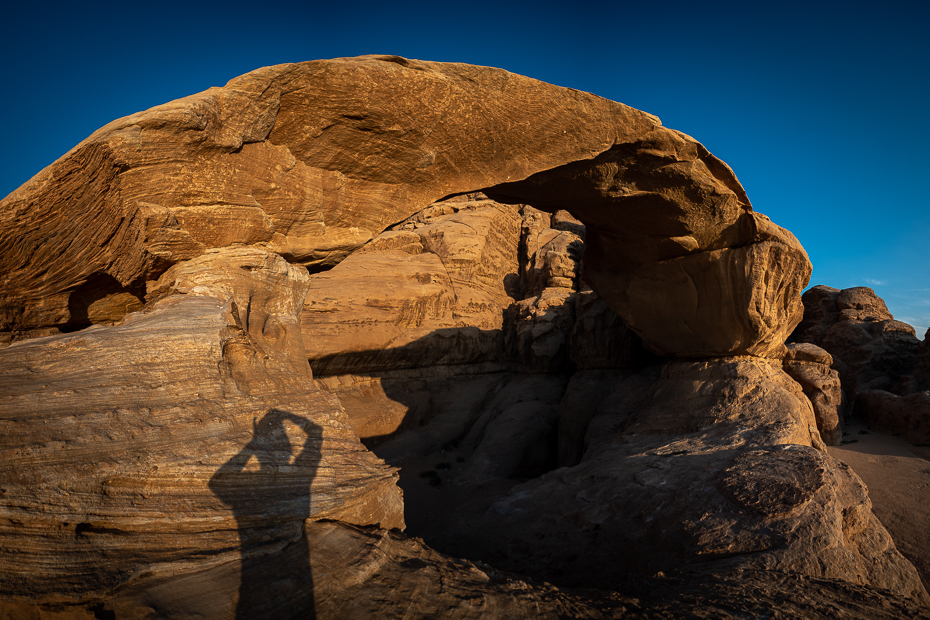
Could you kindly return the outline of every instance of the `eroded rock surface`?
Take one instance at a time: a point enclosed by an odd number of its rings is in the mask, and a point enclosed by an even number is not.
[[[880,428],[905,435],[915,443],[930,443],[930,395],[926,391],[926,342],[919,341],[912,326],[893,319],[882,299],[867,287],[857,287],[843,290],[817,285],[804,293],[805,318],[791,338],[800,343],[813,343],[829,351],[833,358],[833,368],[838,371],[847,402],[852,404],[855,415]]]
[[[828,351],[833,358],[833,366],[838,370],[848,397],[853,401],[859,392],[871,389],[891,389],[906,375],[911,373],[915,365],[919,342],[912,327],[893,318],[882,299],[866,286],[842,290],[820,285],[813,287],[804,294],[805,313],[803,321],[792,336],[792,341],[812,343]]]
[[[731,170],[697,142],[622,104],[489,68],[373,56],[269,67],[105,126],[0,203],[0,342],[13,344],[0,352],[0,609],[9,615],[253,617],[740,617],[784,612],[817,617],[921,616],[930,598],[871,511],[865,488],[848,468],[824,455],[822,437],[835,439],[833,377],[819,352],[783,344],[801,318],[800,293],[811,273],[807,255],[792,235],[755,212]],[[848,323],[869,321],[881,309],[850,296]],[[359,436],[406,476],[403,506],[397,471],[360,444]],[[408,521],[416,528],[438,551],[399,531]],[[503,574],[478,559],[555,585]],[[897,331],[893,321],[877,319],[883,334]]]
[[[801,385],[805,394],[812,403],[821,437],[825,445],[837,445],[841,439],[844,419],[845,401],[838,372],[831,368],[833,361],[829,353],[817,346],[809,343],[788,344],[784,365],[784,370]]]
[[[541,374],[538,395],[545,395],[548,408],[557,407],[575,359],[589,365],[627,362],[643,348],[637,339],[603,303],[595,309],[603,325],[589,331],[574,330],[584,227],[563,212],[555,217],[529,207],[517,209],[474,195],[440,202],[390,228],[329,272],[313,276],[302,316],[302,331],[317,384],[339,397],[361,438],[379,442],[410,428],[408,436],[378,450],[387,459],[459,442],[485,416],[502,413],[495,403],[523,373]],[[597,305],[595,293],[587,291],[588,305]]]
[[[165,274],[156,291],[162,298],[117,324],[17,343],[0,352],[0,421],[2,425],[0,483],[2,596],[38,601],[97,602],[147,570],[166,576],[185,573],[185,566],[221,553],[260,555],[300,538],[304,520],[329,518],[365,525],[403,527],[403,507],[393,471],[363,447],[342,415],[338,400],[313,386],[296,319],[308,282],[306,272],[263,250],[233,249],[208,253]]]
[[[229,84],[121,119],[101,129],[4,200],[0,213],[0,253],[4,258],[0,328],[12,338],[86,322],[87,304],[115,295],[139,297],[166,267],[214,248],[237,244],[262,245],[301,265],[331,266],[394,223],[449,195],[486,188],[492,197],[555,211],[566,208],[588,226],[588,282],[657,352],[686,356],[741,354],[781,355],[783,341],[801,318],[799,295],[810,274],[809,260],[794,236],[755,213],[731,170],[692,138],[661,126],[655,117],[593,95],[556,87],[495,69],[382,57],[363,57],[268,67],[232,80]]]
[[[450,517],[449,526],[426,539],[441,548],[565,586],[614,583],[623,574],[661,574],[685,565],[696,571],[731,574],[761,569],[876,586],[925,603],[928,599],[915,569],[895,551],[891,538],[872,514],[864,485],[848,467],[810,446],[821,446],[812,411],[800,388],[774,363],[751,358],[731,358],[697,363],[679,362],[649,369],[618,382],[615,391],[603,400],[588,428],[583,458],[577,466],[561,468],[511,488],[480,507]]]

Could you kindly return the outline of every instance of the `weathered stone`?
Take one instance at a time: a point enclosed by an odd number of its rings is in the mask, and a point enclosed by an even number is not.
[[[788,344],[783,366],[786,373],[799,383],[812,404],[821,438],[826,445],[838,445],[841,439],[844,419],[845,401],[838,372],[832,369],[832,358],[829,353],[817,346],[808,343]]]
[[[928,329],[918,347],[918,354],[913,372],[914,386],[907,392],[915,392],[930,389],[930,329]]]
[[[696,253],[662,262],[648,264],[634,270],[609,276],[611,289],[598,283],[597,267],[586,267],[586,278],[598,292],[617,312],[628,326],[638,333],[649,347],[659,354],[692,357],[747,354],[780,357],[784,352],[784,340],[801,318],[802,308],[798,296],[809,275],[810,266],[802,249],[777,242],[761,242],[750,246]]]
[[[890,538],[871,513],[865,488],[847,467],[809,446],[821,446],[810,406],[799,386],[780,370],[780,364],[748,357],[695,363],[675,362],[630,377],[602,403],[589,426],[583,460],[575,467],[558,469],[514,488],[483,513],[461,515],[433,542],[448,551],[459,552],[562,585],[609,583],[621,574],[652,573],[699,562],[703,566],[786,571],[816,578],[840,579],[889,589],[924,602],[928,598],[914,569],[895,552]]]
[[[518,355],[524,367],[539,372],[556,372],[565,370],[569,362],[570,338],[574,322],[574,289],[563,287],[547,287],[537,296],[515,303],[515,323],[514,330]]]
[[[529,436],[548,436],[549,409],[555,409],[565,390],[565,378],[559,375],[512,373],[500,373],[492,375],[475,376],[473,382],[466,382],[463,376],[453,383],[457,389],[436,403],[430,418],[419,425],[398,434],[376,448],[378,456],[393,464],[402,464],[404,458],[441,452],[455,445],[469,454],[476,451],[486,442],[483,452],[493,452],[505,449],[507,441],[515,431],[505,425],[493,426],[494,421],[511,409],[516,416],[522,412],[517,405],[533,402],[539,404],[533,408],[547,419],[541,426],[532,421],[527,424]],[[527,459],[533,462],[555,462],[555,441],[543,441],[539,452],[534,452],[528,440],[519,446],[513,446],[518,464],[524,460],[519,455],[524,447],[528,455],[545,453],[544,457]],[[427,386],[431,394],[438,393],[443,384],[432,384]],[[477,468],[483,472],[493,465],[485,464]],[[515,464],[513,475],[521,469]],[[482,473],[480,477],[487,478],[490,474]],[[511,475],[500,473],[504,478]],[[486,391],[477,391],[486,386]]]
[[[364,57],[268,67],[237,78],[229,84],[121,119],[101,129],[2,202],[0,251],[7,263],[1,282],[0,330],[21,332],[69,324],[80,312],[74,293],[92,278],[107,275],[133,295],[170,265],[194,257],[208,248],[238,244],[263,244],[297,263],[329,267],[392,224],[445,196],[486,188],[490,195],[555,211],[566,208],[587,225],[588,281],[636,332],[660,352],[686,356],[733,354],[780,355],[780,339],[794,327],[798,293],[809,275],[809,260],[792,236],[755,213],[731,170],[689,136],[661,127],[655,117],[595,96],[555,87],[496,69],[414,61],[389,57]],[[679,294],[690,292],[687,303],[659,305],[652,290],[656,278]],[[569,272],[548,277],[562,286]],[[780,278],[761,278],[762,271],[782,274]]]
[[[338,397],[352,426],[363,440],[370,446],[378,445],[400,433],[416,434],[399,442],[406,447],[399,450],[401,455],[425,453],[462,438],[495,395],[513,378],[513,365],[495,363],[491,364],[458,365],[387,371],[358,375],[326,376],[314,379],[318,387]],[[377,452],[388,461],[399,456],[387,446],[380,446]]]
[[[506,311],[515,299],[518,274],[517,252],[520,238],[519,215],[510,208],[487,201],[443,203],[430,208],[380,236],[333,269],[313,276],[302,316],[303,335],[316,376],[500,360],[503,356],[503,329]]]
[[[563,467],[570,467],[578,464],[584,454],[585,446],[585,436],[590,422],[596,414],[602,402],[626,379],[635,374],[635,370],[615,368],[580,370],[572,375],[559,406],[558,439],[558,466]]]
[[[380,231],[444,196],[489,186],[593,155],[657,127],[655,117],[598,97],[556,87],[496,69],[402,60],[395,57],[366,57],[283,65],[261,69],[216,88],[109,123],[3,201],[0,211],[0,252],[5,262],[0,285],[4,297],[0,321],[1,330],[23,330],[68,323],[71,292],[96,274],[107,274],[133,291],[172,264],[195,256],[207,248],[239,243],[267,243],[294,263],[333,265]]]
[[[866,286],[842,290],[824,286],[816,286],[804,293],[805,317],[791,338],[794,342],[815,344],[829,352],[833,358],[833,366],[839,373],[848,402],[855,402],[859,394],[872,389],[893,390],[914,371],[919,344],[913,328],[905,323],[893,319],[883,300]]]
[[[617,368],[641,365],[652,359],[646,352],[640,339],[607,304],[592,290],[584,289],[575,294],[575,321],[571,336],[571,360],[578,369]]]
[[[481,441],[473,451],[466,467],[457,480],[467,484],[477,484],[503,478],[532,478],[548,471],[554,463],[558,413],[553,405],[538,400],[517,403],[502,411],[485,426]]]
[[[811,265],[796,238],[753,211],[732,171],[691,138],[621,104],[492,69],[382,56],[268,67],[202,93],[110,123],[0,203],[0,343],[0,425],[0,615],[267,617],[620,617],[698,613],[744,616],[763,602],[792,592],[791,611],[915,610],[928,596],[870,511],[864,488],[846,468],[822,455],[814,407],[781,367],[784,336],[795,326]],[[442,555],[395,531],[405,524],[397,473],[361,446],[355,431],[391,463],[457,491],[438,509],[429,541],[560,583],[611,589],[597,594],[563,592]],[[880,308],[852,293],[837,312],[851,325],[879,314]],[[637,338],[662,355],[707,358],[645,368]],[[889,319],[870,323],[865,335],[893,339],[903,328]],[[649,585],[629,597],[622,590],[638,580]],[[785,364],[812,362],[801,350]],[[565,390],[574,363],[583,370]],[[599,292],[579,291],[581,276]]]
[[[252,546],[271,548],[301,531],[303,519],[338,519],[363,525],[403,526],[402,501],[394,482],[396,474],[363,448],[340,414],[339,401],[313,387],[296,316],[308,284],[305,272],[266,252],[242,248],[207,254],[167,272],[154,293],[164,297],[115,326],[98,326],[79,332],[16,343],[0,352],[0,454],[0,514],[0,597],[26,597],[33,602],[99,599],[146,569],[167,576],[184,574],[186,564],[220,553],[250,554]]]
[[[586,225],[585,279],[657,353],[689,357],[748,354],[779,357],[784,353],[783,342],[801,319],[803,309],[799,297],[811,274],[810,261],[796,238],[761,215],[752,213],[746,195],[728,168],[685,134],[658,129],[633,145],[619,145],[589,161],[577,162],[484,191],[497,200],[529,203],[548,210],[566,208]]]
[[[715,567],[693,567],[629,581],[622,592],[564,591],[547,584],[529,582],[485,565],[441,555],[399,532],[324,522],[307,527],[305,545],[292,545],[256,564],[272,579],[262,606],[252,610],[252,618],[302,617],[345,620],[403,617],[426,620],[439,617],[469,620],[575,618],[597,620],[615,619],[636,620],[685,617],[734,620],[761,613],[828,620],[840,613],[851,620],[889,620],[930,617],[912,599],[889,597],[881,591],[836,580],[812,578],[797,574],[747,570],[735,576]],[[103,615],[214,618],[235,618],[241,562],[233,555],[220,557],[179,577],[149,570],[104,603],[40,605],[8,600],[0,602],[0,611],[16,618],[76,618],[92,620]],[[309,551],[313,571],[301,576],[303,588],[293,588],[295,575],[280,571],[282,566],[301,562]]]

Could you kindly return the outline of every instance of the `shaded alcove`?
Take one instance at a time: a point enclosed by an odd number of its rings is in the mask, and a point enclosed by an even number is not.
[[[363,444],[390,464],[400,467],[399,484],[404,491],[406,531],[445,551],[436,535],[442,533],[446,521],[466,507],[488,506],[514,487],[567,463],[559,463],[560,454],[573,454],[576,463],[583,451],[584,429],[597,408],[576,411],[562,403],[572,378],[579,373],[594,373],[604,382],[597,395],[602,398],[612,389],[612,384],[662,359],[648,353],[638,338],[619,323],[615,332],[600,335],[599,344],[614,355],[602,358],[607,368],[578,368],[571,358],[570,335],[557,371],[541,372],[522,362],[515,335],[504,330],[468,329],[473,338],[499,344],[492,354],[464,363],[439,365],[444,347],[451,358],[461,359],[454,350],[466,346],[460,329],[440,329],[397,348],[346,352],[309,360],[318,384],[325,390],[328,376],[362,366],[370,369],[364,375],[377,382],[378,392],[368,400],[336,391],[350,419],[366,414],[365,409],[383,410],[385,402],[398,405],[405,410],[404,418],[392,433],[362,437]],[[567,449],[559,444],[563,416],[570,416],[575,427],[561,439],[574,445]],[[377,371],[372,364],[386,365],[392,358],[400,367]],[[593,390],[582,388],[589,396]]]
[[[68,296],[68,304],[69,320],[58,328],[64,333],[73,332],[97,323],[111,323],[119,320],[128,313],[140,310],[144,303],[144,291],[137,287],[126,288],[108,273],[98,272],[91,275]]]

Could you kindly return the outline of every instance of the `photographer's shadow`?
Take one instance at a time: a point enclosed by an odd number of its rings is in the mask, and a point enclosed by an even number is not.
[[[255,423],[252,440],[214,474],[209,483],[210,490],[232,509],[237,522],[242,556],[239,595],[236,618],[240,620],[263,618],[315,618],[312,573],[304,522],[310,515],[310,488],[320,460],[321,427],[292,413],[273,409]],[[304,436],[302,449],[296,455],[286,425],[290,426],[291,436]]]

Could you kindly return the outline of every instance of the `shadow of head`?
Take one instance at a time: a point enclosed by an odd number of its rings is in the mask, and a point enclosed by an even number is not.
[[[239,518],[248,517],[250,523],[255,520],[271,525],[275,519],[294,520],[308,518],[310,509],[310,487],[319,462],[323,428],[305,417],[278,409],[269,409],[262,417],[253,420],[252,438],[241,450],[220,467],[210,480],[209,487],[214,494],[233,509]]]
[[[289,412],[277,409],[271,409],[260,418],[253,419],[253,439],[244,447],[257,457],[262,468],[296,465],[298,460],[309,456],[308,452],[319,456],[319,445],[322,436],[321,427],[308,419]]]

